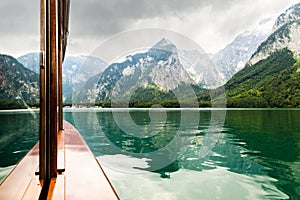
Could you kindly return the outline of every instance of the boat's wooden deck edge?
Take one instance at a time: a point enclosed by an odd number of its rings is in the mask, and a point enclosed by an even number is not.
[[[88,146],[79,133],[72,125],[65,121],[64,124],[63,139],[65,144],[64,149],[64,158],[60,166],[65,166],[65,172],[58,174],[57,178],[52,180],[51,188],[52,192],[50,195],[51,199],[101,199],[105,200],[114,199],[119,199],[119,198],[100,165],[95,158]],[[38,168],[39,146],[37,143],[33,148],[21,161],[14,169],[6,179],[0,186],[0,199],[38,199],[41,189],[38,177],[34,174]]]
[[[25,194],[30,195],[31,192],[37,199],[41,189],[38,176],[35,175],[39,164],[39,144],[36,144],[26,155],[19,163],[10,173],[0,186],[0,199],[10,200],[11,199],[28,199]]]

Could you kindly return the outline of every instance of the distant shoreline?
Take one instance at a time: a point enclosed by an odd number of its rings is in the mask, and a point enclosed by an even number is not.
[[[220,110],[220,111],[224,110],[228,111],[241,110],[254,110],[252,111],[261,110],[279,110],[277,111],[284,110],[291,110],[300,111],[300,108],[100,108],[96,107],[94,108],[91,107],[87,108],[64,108],[63,111],[66,112],[71,112],[90,111],[110,111],[114,110],[123,111],[129,110],[133,111],[135,110],[140,111],[155,110],[153,111],[167,110],[182,111],[180,110],[187,111],[191,111],[195,110],[200,111],[207,111]],[[39,109],[35,108],[33,109],[18,109],[4,110],[0,110],[0,113],[31,113],[29,112],[39,113]]]
[[[0,113],[11,112],[39,112],[39,109],[37,108],[33,108],[35,109],[8,109],[10,110],[5,109],[1,110],[3,109],[0,109]]]

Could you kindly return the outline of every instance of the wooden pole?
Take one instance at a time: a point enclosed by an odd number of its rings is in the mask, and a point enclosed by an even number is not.
[[[63,29],[63,9],[62,0],[58,0],[58,23],[59,21],[58,28],[58,71],[58,114],[58,122],[59,130],[63,130],[63,100],[62,81],[62,72],[63,54],[63,42],[62,42],[64,38],[62,37],[64,36]]]
[[[57,107],[58,103],[57,88],[58,88],[57,83],[57,28],[56,30],[57,22],[57,4],[56,0],[50,0],[50,30],[49,50],[50,66],[49,73],[50,83],[50,87],[48,91],[49,102],[50,104],[48,108],[49,110],[49,117],[50,124],[49,122],[50,137],[49,139],[50,143],[49,148],[50,146],[50,177],[57,177],[57,137],[58,133],[57,122]]]
[[[45,74],[45,0],[40,0],[40,129],[39,156],[39,178],[42,186],[43,186],[46,176],[46,146],[45,125]]]
[[[45,104],[45,126],[46,130],[45,135],[46,145],[46,181],[48,181],[53,177],[57,177],[57,114],[57,62],[56,27],[56,0],[46,0],[46,46],[45,50],[46,58],[45,83],[46,81]]]
[[[40,160],[39,167],[39,178],[41,183],[42,189],[39,199],[46,199],[48,194],[51,179],[57,177],[57,156],[58,120],[57,114],[58,97],[57,95],[58,91],[57,74],[58,76],[57,67],[57,0],[40,0],[40,7],[41,17],[40,21],[41,25],[40,29],[41,33],[40,50],[41,48],[40,63],[40,151],[39,156]]]

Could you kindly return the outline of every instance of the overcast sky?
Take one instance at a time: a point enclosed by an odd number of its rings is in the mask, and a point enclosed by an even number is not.
[[[299,2],[299,0],[75,0],[74,0],[71,0],[70,29],[69,45],[67,54],[72,55],[85,55],[89,54],[99,45],[104,41],[121,32],[144,28],[155,28],[172,30],[188,37],[194,41],[208,52],[216,52],[223,48],[239,34],[247,30],[252,30],[259,27],[266,30],[270,28],[275,18],[293,4]],[[39,0],[0,0],[0,53],[16,56],[39,50]]]

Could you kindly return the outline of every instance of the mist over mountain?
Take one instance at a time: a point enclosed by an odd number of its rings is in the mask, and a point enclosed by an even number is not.
[[[245,65],[256,51],[259,45],[267,38],[268,34],[258,31],[247,31],[237,36],[230,44],[229,44],[223,49],[213,56],[213,61],[223,76],[222,84],[226,83],[231,77],[239,71],[244,68]]]
[[[205,88],[215,88],[223,84],[225,77],[224,73],[221,71],[219,67],[215,65],[215,64],[209,55],[203,52],[202,53],[196,50],[180,50],[178,51],[179,55],[180,61],[185,69],[198,86]]]

